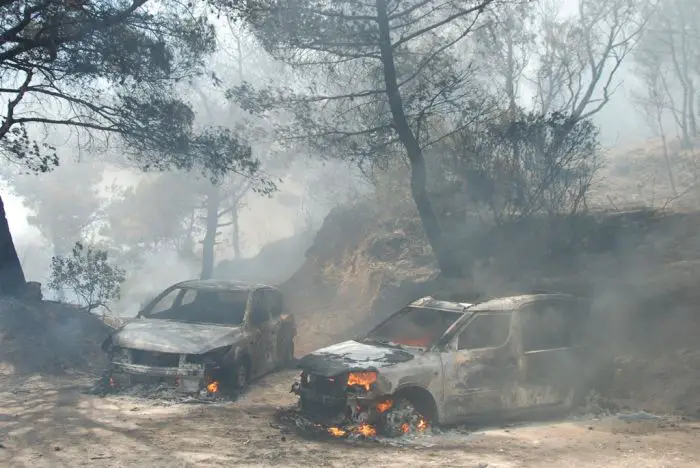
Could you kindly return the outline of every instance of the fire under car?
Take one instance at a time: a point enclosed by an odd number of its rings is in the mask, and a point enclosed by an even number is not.
[[[396,436],[422,430],[431,425],[446,425],[533,409],[569,409],[574,403],[583,383],[577,366],[583,357],[581,341],[589,308],[586,300],[563,294],[538,294],[506,297],[473,304],[443,301],[428,297],[417,300],[391,316],[362,338],[343,342],[313,352],[298,361],[302,372],[291,390],[299,395],[301,414],[337,437],[351,434]]]
[[[293,362],[295,323],[293,316],[286,313],[282,293],[274,287],[240,282],[217,280],[189,280],[171,286],[156,297],[132,320],[111,334],[103,344],[103,350],[110,356],[109,384],[114,387],[126,387],[136,383],[164,383],[184,393],[242,389],[250,380]]]

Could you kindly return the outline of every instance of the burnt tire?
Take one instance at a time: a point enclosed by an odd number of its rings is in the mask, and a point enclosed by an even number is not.
[[[406,398],[400,397],[393,401],[392,407],[382,415],[381,422],[378,429],[380,434],[386,437],[398,437],[415,432],[420,424],[425,419],[418,411],[412,402]]]

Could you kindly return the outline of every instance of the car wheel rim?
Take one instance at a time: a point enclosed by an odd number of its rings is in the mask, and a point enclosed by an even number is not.
[[[386,414],[385,427],[389,434],[398,435],[414,432],[417,422],[423,419],[412,403],[406,400],[402,400],[394,405]]]

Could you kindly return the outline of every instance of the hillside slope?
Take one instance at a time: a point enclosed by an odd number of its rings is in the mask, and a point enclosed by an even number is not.
[[[282,286],[300,323],[297,349],[301,353],[364,332],[408,302],[425,294],[471,301],[494,296],[540,291],[562,291],[592,297],[599,350],[611,361],[616,358],[618,379],[607,388],[621,399],[691,413],[700,408],[700,398],[688,396],[700,394],[700,310],[700,219],[700,213],[673,213],[651,210],[589,214],[573,217],[532,219],[496,227],[468,227],[469,236],[454,239],[453,252],[472,272],[469,278],[450,280],[440,277],[415,216],[390,217],[377,212],[368,201],[334,209],[327,217],[306,255],[305,265]]]

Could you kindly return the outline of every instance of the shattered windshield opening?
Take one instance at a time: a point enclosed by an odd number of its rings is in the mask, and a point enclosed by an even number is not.
[[[155,305],[147,316],[150,319],[172,320],[189,323],[207,323],[225,325],[239,325],[243,323],[249,292],[245,291],[213,291],[189,289],[185,289],[179,295],[179,299],[165,307],[160,307],[160,302],[169,300],[167,295]]]
[[[406,307],[391,317],[385,322],[377,327],[365,337],[365,341],[370,341],[416,347],[427,348],[437,341],[454,322],[461,317],[462,313],[414,307]]]

